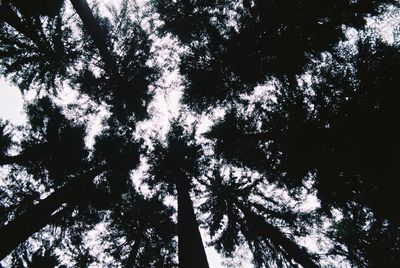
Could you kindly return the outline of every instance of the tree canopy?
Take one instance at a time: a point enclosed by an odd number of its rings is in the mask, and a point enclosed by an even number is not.
[[[393,0],[288,1],[252,0],[231,1],[221,0],[144,1],[122,0],[117,2],[76,0],[39,1],[3,0],[0,4],[0,74],[19,89],[25,101],[26,123],[18,126],[0,117],[0,267],[214,267],[219,263],[209,256],[218,254],[226,267],[400,267],[400,219],[395,207],[398,202],[396,172],[399,161],[400,135],[396,122],[400,63],[399,36],[400,2]]]

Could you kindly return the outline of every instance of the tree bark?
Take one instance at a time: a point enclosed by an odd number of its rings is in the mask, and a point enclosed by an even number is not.
[[[265,221],[265,220],[262,216],[258,215],[242,204],[237,203],[238,208],[241,210],[252,231],[258,235],[270,240],[275,244],[280,246],[288,255],[288,257],[292,259],[303,267],[306,268],[318,268],[319,266],[315,263],[313,259],[304,247],[299,246],[297,243],[287,237],[281,230]]]
[[[4,226],[0,226],[0,261],[4,258],[20,244],[28,239],[33,234],[37,232],[47,225],[51,220],[54,212],[64,204],[68,204],[78,199],[84,185],[91,182],[94,177],[95,177],[102,172],[98,169],[94,169],[80,176],[58,189],[40,202],[23,213]]]
[[[178,199],[178,241],[179,263],[179,268],[207,268],[209,267],[201,236],[198,227],[198,225],[194,211],[193,204],[190,198],[189,191],[189,184],[186,178],[183,176],[177,179],[176,184]]]

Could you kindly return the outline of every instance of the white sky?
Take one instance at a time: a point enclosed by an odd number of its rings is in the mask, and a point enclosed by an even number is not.
[[[26,119],[25,114],[23,110],[23,100],[20,91],[9,83],[4,78],[0,78],[0,118],[4,120],[10,120],[12,123],[20,125],[24,123]]]

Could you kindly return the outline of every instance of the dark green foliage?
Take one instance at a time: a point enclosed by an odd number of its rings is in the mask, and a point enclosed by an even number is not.
[[[64,1],[65,0],[43,0],[32,2],[33,1],[15,0],[6,0],[1,3],[4,5],[11,4],[16,7],[19,11],[28,15],[35,16],[50,16],[50,17],[58,15],[63,5]]]
[[[4,180],[5,185],[0,188],[0,195],[1,199],[0,208],[0,223],[3,225],[19,215],[23,214],[25,211],[30,209],[34,203],[40,199],[40,194],[38,190],[32,182],[28,181],[23,181],[15,175],[11,174],[8,182]]]
[[[112,16],[112,20],[98,18],[96,14],[92,14],[93,18],[98,20],[99,26],[106,35],[99,37],[99,40],[92,38],[85,39],[84,47],[89,49],[85,51],[83,66],[74,78],[74,86],[78,86],[81,92],[88,95],[94,100],[99,102],[103,101],[110,105],[115,115],[123,117],[135,115],[139,119],[143,119],[146,115],[146,106],[151,97],[151,93],[148,88],[159,76],[159,70],[154,67],[150,67],[148,61],[152,60],[154,54],[150,51],[151,45],[148,34],[141,27],[138,21],[133,21],[131,17],[132,11],[127,1],[123,1],[120,10],[111,9]],[[99,56],[104,60],[98,65],[102,69],[95,68],[90,64],[93,56]],[[88,23],[83,23],[83,32],[93,38],[93,33],[85,31]],[[92,16],[89,14],[82,14],[82,16]],[[92,53],[95,48],[96,53]]]
[[[398,112],[394,100],[397,93],[395,89],[397,75],[393,73],[398,63],[398,49],[379,43],[371,47],[368,43],[360,45],[360,53],[352,58],[340,59],[343,63],[335,62],[334,58],[327,65],[327,69],[318,69],[319,75],[318,80],[311,89],[294,85],[283,86],[275,93],[277,100],[275,105],[266,109],[260,107],[252,113],[264,116],[245,119],[241,113],[231,113],[207,135],[212,138],[216,138],[217,151],[234,164],[243,163],[270,175],[276,168],[285,185],[298,185],[313,172],[317,175],[317,188],[320,192],[321,201],[327,201],[327,205],[338,204],[355,197],[358,201],[375,196],[372,191],[376,192],[376,199],[370,203],[383,213],[388,200],[382,200],[382,196],[394,198],[395,194],[383,195],[394,189],[390,182],[394,176],[394,167],[397,157],[394,150],[399,146],[397,141],[398,129],[393,125],[395,121],[393,117]],[[253,127],[257,122],[261,123],[261,129]],[[250,121],[255,119],[260,121]]]
[[[31,128],[28,135],[21,143],[22,150],[20,154],[22,158],[21,162],[26,166],[28,170],[37,176],[47,170],[50,179],[58,183],[63,182],[70,175],[80,171],[85,164],[88,153],[84,145],[85,129],[82,125],[77,125],[70,121],[62,114],[61,109],[53,104],[49,98],[42,98],[27,107],[27,113]]]
[[[26,248],[21,247],[19,250],[20,255],[15,254],[14,258],[12,262],[13,267],[30,268],[52,268],[57,267],[58,264],[59,266],[59,261],[57,257],[53,255],[51,251],[47,250],[41,251],[43,250],[39,250],[35,252],[29,256]]]
[[[105,172],[103,175],[103,180],[99,181],[100,188],[104,189],[96,194],[102,193],[109,197],[108,202],[109,202],[115,198],[118,198],[127,186],[127,183],[129,183],[130,171],[137,167],[139,163],[139,144],[133,139],[134,129],[128,125],[124,126],[114,118],[110,118],[108,121],[108,125],[101,135],[96,137],[96,142],[94,146],[93,160],[92,162],[105,168]]]
[[[347,247],[347,250],[338,245],[332,249],[331,254],[340,255],[345,256],[355,267],[396,267],[400,261],[398,253],[400,249],[399,246],[399,232],[398,227],[391,224],[386,220],[376,219],[371,211],[361,207],[353,206],[347,209],[344,214],[342,219],[335,223],[330,230],[330,236]]]
[[[190,185],[192,179],[198,177],[201,173],[202,164],[205,164],[206,159],[202,159],[202,147],[194,142],[194,133],[186,133],[182,126],[176,123],[173,123],[167,137],[166,144],[159,142],[155,143],[155,148],[149,155],[149,161],[151,165],[150,175],[151,175],[148,182],[151,187],[161,183],[167,184],[166,186],[169,192],[172,194],[174,185],[183,176],[185,180],[187,179]]]
[[[392,192],[393,186],[392,182],[395,175],[395,164],[398,158],[395,151],[399,146],[397,139],[398,131],[394,124],[394,115],[398,112],[395,103],[397,76],[393,71],[399,63],[398,48],[390,47],[381,43],[372,46],[367,43],[359,46],[359,55],[350,60],[357,71],[351,76],[343,76],[342,73],[351,71],[343,69],[328,71],[323,84],[317,84],[315,89],[316,95],[311,101],[315,109],[306,121],[307,126],[308,135],[297,134],[304,139],[311,141],[317,146],[314,151],[308,147],[302,151],[298,150],[299,158],[308,159],[303,161],[302,166],[309,169],[316,169],[318,178],[317,188],[322,191],[320,198],[330,204],[339,204],[353,198],[366,203],[381,216],[388,217],[396,217],[386,209],[387,204],[396,201],[385,199],[397,196]],[[332,94],[327,88],[336,89],[334,102],[327,103],[322,101],[329,99],[324,94]]]
[[[233,111],[229,111],[223,120],[214,125],[212,130],[204,135],[214,141],[215,141],[215,148],[216,154],[221,156],[230,163],[234,165],[248,167],[262,171],[267,171],[271,174],[273,174],[274,167],[274,163],[269,164],[266,160],[265,162],[266,154],[271,154],[261,146],[266,142],[276,138],[272,137],[268,137],[268,135],[257,135],[257,130],[252,129],[251,125],[248,126],[246,121]],[[271,176],[272,180],[277,176]]]
[[[315,187],[324,211],[329,212],[332,207],[345,208],[354,202],[367,210],[372,210],[370,220],[353,224],[345,228],[356,228],[351,233],[356,236],[347,240],[339,236],[340,240],[350,247],[357,246],[357,257],[351,256],[351,260],[364,259],[365,263],[378,263],[386,260],[393,265],[397,260],[384,257],[394,254],[384,247],[377,251],[375,256],[370,255],[370,244],[380,235],[398,237],[397,231],[399,220],[390,204],[398,203],[395,184],[398,143],[399,132],[394,123],[398,109],[395,101],[398,95],[396,88],[398,75],[393,71],[399,68],[398,47],[388,45],[378,41],[359,41],[357,54],[349,56],[339,50],[330,55],[322,67],[317,68],[318,62],[308,67],[316,77],[310,88],[297,83],[283,84],[275,94],[276,100],[275,105],[257,106],[252,115],[246,117],[240,112],[228,114],[224,121],[215,126],[208,136],[216,140],[216,151],[233,164],[243,163],[256,169],[280,184],[296,189],[311,176],[315,181]],[[364,234],[360,234],[362,224],[372,224],[377,225]],[[369,236],[364,243],[357,244],[358,239],[364,238],[367,232]],[[379,225],[386,221],[387,229]],[[388,243],[393,239],[385,238]],[[258,122],[261,127],[254,127]],[[342,224],[346,225],[346,219]]]
[[[233,254],[237,245],[243,242],[243,238],[239,237],[241,218],[240,212],[235,205],[235,202],[240,202],[244,196],[246,200],[250,194],[249,191],[252,191],[251,187],[247,187],[247,189],[241,189],[235,185],[231,188],[232,182],[224,183],[222,178],[218,172],[214,171],[214,175],[212,179],[204,182],[207,188],[207,200],[202,205],[200,210],[204,213],[209,213],[209,217],[206,221],[209,225],[210,236],[213,237],[223,228],[221,233],[215,238],[213,243],[216,247],[217,250],[229,256]],[[224,228],[223,220],[224,216],[228,218]]]

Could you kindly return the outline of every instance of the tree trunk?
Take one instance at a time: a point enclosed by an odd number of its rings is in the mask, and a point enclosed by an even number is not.
[[[246,222],[247,221],[252,232],[267,239],[271,240],[272,243],[279,246],[287,253],[288,257],[292,259],[303,267],[306,268],[317,268],[319,267],[314,261],[306,249],[300,246],[295,242],[287,237],[281,230],[265,221],[265,220],[262,216],[258,215],[246,207],[241,204],[237,203],[238,208],[241,210],[245,217]]]
[[[105,64],[106,70],[109,74],[115,78],[119,77],[118,76],[117,71],[117,66],[115,60],[112,55],[108,49],[106,41],[107,37],[104,33],[86,1],[87,0],[70,0],[75,10],[81,19],[85,28],[93,40],[95,45],[99,51],[102,58]]]
[[[117,90],[114,90],[114,92],[116,99],[113,105],[122,111],[127,109],[122,104],[128,102],[136,109],[142,106],[141,98],[133,91],[132,85],[128,85],[126,81],[121,76],[118,70],[117,61],[110,51],[107,45],[107,36],[101,28],[97,20],[94,16],[86,0],[70,0],[75,10],[81,19],[85,29],[91,37],[96,47],[99,51],[105,66],[105,70],[112,80]]]
[[[32,235],[40,230],[48,224],[51,220],[54,212],[64,204],[68,204],[78,199],[81,191],[84,185],[92,181],[92,179],[102,172],[98,169],[94,169],[81,176],[79,176],[72,181],[58,189],[40,202],[23,213],[4,226],[0,226],[0,261],[4,258],[20,244],[28,239]]]
[[[142,234],[138,234],[138,236],[132,247],[132,248],[126,262],[126,268],[134,268],[135,266],[135,261],[138,254],[139,248],[140,250],[140,245],[142,241]]]
[[[179,263],[179,268],[207,268],[209,267],[204,247],[202,241],[194,211],[193,204],[190,198],[189,191],[189,184],[186,178],[183,176],[177,179],[176,184],[178,199],[178,241]]]

